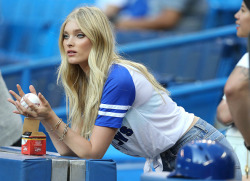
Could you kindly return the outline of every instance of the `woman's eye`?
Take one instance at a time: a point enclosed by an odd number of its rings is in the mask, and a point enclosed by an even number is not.
[[[80,38],[84,38],[86,36],[84,34],[80,33],[76,35],[78,36],[76,37]]]
[[[70,37],[66,34],[64,34],[63,37],[63,39],[68,39]]]

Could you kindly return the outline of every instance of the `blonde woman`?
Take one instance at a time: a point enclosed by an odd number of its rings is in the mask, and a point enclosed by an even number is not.
[[[147,161],[144,168],[145,172],[151,171],[151,164],[152,162],[156,171],[170,171],[174,169],[174,164],[178,150],[184,144],[193,140],[204,139],[208,139],[217,141],[231,148],[229,144],[221,133],[206,122],[192,114],[187,112],[181,107],[177,106],[170,98],[167,91],[159,84],[143,65],[131,61],[125,60],[115,53],[114,41],[112,31],[108,19],[98,8],[92,7],[81,7],[70,13],[61,28],[59,44],[62,60],[58,73],[58,80],[61,80],[65,90],[67,99],[67,105],[69,105],[69,118],[68,123],[63,123],[51,108],[48,102],[41,93],[37,93],[42,104],[38,107],[32,104],[29,100],[25,100],[32,110],[26,109],[20,105],[20,100],[24,93],[19,85],[17,85],[19,96],[13,91],[9,92],[17,99],[16,101],[9,99],[9,101],[17,107],[15,113],[24,115],[32,118],[39,119],[49,133],[51,139],[58,152],[62,155],[76,156],[88,159],[101,159],[111,144],[120,151],[126,154],[138,157],[145,157]],[[236,167],[235,171],[237,178],[239,178],[240,170],[237,158],[235,155]],[[30,91],[36,93],[35,88],[30,85]]]

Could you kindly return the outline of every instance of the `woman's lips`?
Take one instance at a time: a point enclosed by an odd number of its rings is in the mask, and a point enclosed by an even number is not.
[[[73,56],[78,52],[70,50],[68,52],[67,50],[67,55],[69,56]]]

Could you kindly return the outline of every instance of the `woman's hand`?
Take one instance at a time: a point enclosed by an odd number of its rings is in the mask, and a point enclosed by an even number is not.
[[[38,93],[38,97],[39,97],[41,104],[40,102],[40,106],[38,106],[34,104],[26,98],[24,98],[24,100],[27,104],[29,107],[30,108],[26,108],[22,106],[20,102],[22,97],[25,95],[20,85],[18,84],[17,83],[17,87],[19,94],[19,95],[13,91],[11,90],[9,91],[11,95],[12,95],[15,97],[16,101],[13,100],[9,98],[8,101],[14,105],[16,106],[17,110],[13,111],[13,113],[24,115],[24,116],[29,117],[40,120],[43,120],[50,119],[51,115],[53,114],[53,110],[52,110],[50,105],[48,102],[41,93]],[[37,95],[35,88],[31,85],[29,87],[31,93],[35,94]]]

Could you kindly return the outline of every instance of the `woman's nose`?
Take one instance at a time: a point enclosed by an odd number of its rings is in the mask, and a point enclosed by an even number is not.
[[[68,47],[69,45],[69,47],[74,45],[74,42],[72,38],[70,37],[67,42],[68,43],[66,43]]]
[[[236,12],[234,16],[236,18],[234,19],[239,19],[239,16],[240,10]]]

